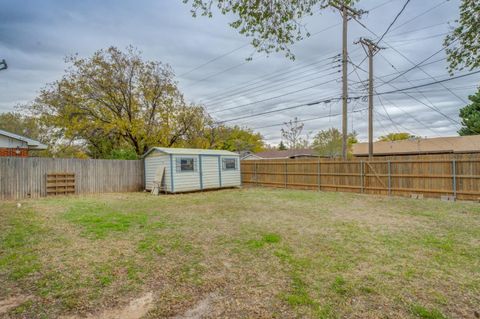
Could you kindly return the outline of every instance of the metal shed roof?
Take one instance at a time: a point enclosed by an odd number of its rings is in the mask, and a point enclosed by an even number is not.
[[[235,156],[239,156],[239,154],[230,151],[222,150],[201,149],[187,148],[170,148],[158,147],[154,147],[150,149],[142,156],[145,157],[150,153],[153,151],[158,151],[162,152],[166,154],[183,155],[214,155]]]

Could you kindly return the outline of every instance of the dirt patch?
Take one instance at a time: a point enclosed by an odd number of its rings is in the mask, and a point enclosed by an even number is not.
[[[143,317],[149,311],[153,308],[153,294],[150,292],[139,298],[133,300],[126,306],[122,308],[118,309],[113,309],[105,310],[98,314],[90,315],[86,317],[70,316],[72,317],[64,317],[64,319],[78,319],[82,318],[93,319],[116,319],[120,318],[125,319],[139,319]]]
[[[20,305],[26,301],[30,298],[29,296],[19,295],[17,296],[11,297],[5,300],[1,300],[0,303],[0,314],[2,314],[6,313],[10,310]]]
[[[188,310],[182,315],[173,317],[172,319],[199,319],[203,317],[209,313],[210,311],[212,301],[216,298],[214,294],[210,294],[205,298],[203,299],[199,302],[192,308]]]

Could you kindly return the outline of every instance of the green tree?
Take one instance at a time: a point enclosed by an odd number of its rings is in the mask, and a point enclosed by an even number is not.
[[[264,1],[232,0],[183,0],[184,4],[191,2],[192,6],[191,12],[194,17],[199,15],[212,17],[215,6],[221,14],[233,16],[235,20],[230,23],[230,27],[237,29],[239,33],[252,38],[251,43],[259,52],[269,53],[283,51],[287,57],[294,59],[294,56],[290,50],[290,46],[295,43],[310,35],[301,21],[302,18],[312,15],[317,9],[323,9],[327,7],[332,3],[335,4],[341,2],[336,0],[332,1],[328,0],[286,0]],[[348,5],[355,1],[347,0],[342,2]]]
[[[42,129],[35,118],[22,114],[18,112],[9,112],[5,113],[0,113],[0,129],[16,134],[21,135],[26,137],[44,142],[46,133],[44,129]]]
[[[480,87],[475,95],[471,95],[468,97],[471,102],[470,104],[464,107],[460,111],[460,116],[462,119],[462,128],[458,131],[459,135],[463,136],[468,135],[473,135],[480,134]]]
[[[454,70],[461,70],[465,68],[472,69],[480,67],[480,20],[479,16],[480,8],[480,1],[476,0],[462,0],[459,11],[460,11],[460,17],[456,21],[458,25],[445,39],[444,44],[447,53],[449,65],[449,69],[452,74]]]
[[[67,59],[69,66],[63,78],[45,87],[31,106],[31,110],[47,126],[65,139],[78,142],[85,142],[90,156],[108,158],[115,149],[134,150],[137,155],[144,154],[151,146],[182,146],[198,143],[199,132],[203,132],[204,126],[211,121],[202,107],[186,104],[173,79],[173,73],[170,67],[159,62],[143,61],[138,51],[129,46],[125,52],[113,47],[95,52],[91,58],[82,58],[76,55]]]
[[[400,133],[390,133],[384,136],[380,136],[379,139],[379,141],[393,141],[404,140],[416,138],[418,137],[414,135],[412,135],[409,133],[402,132]]]
[[[222,149],[231,151],[236,152],[242,152],[249,151],[254,153],[262,151],[264,148],[264,144],[262,136],[258,133],[254,133],[251,129],[246,128],[242,128],[238,126],[229,127],[225,126],[220,126],[213,130],[214,134],[213,138],[213,142],[210,146],[211,148]]]
[[[322,130],[317,133],[314,137],[312,146],[319,155],[329,157],[337,157],[341,156],[342,152],[342,134],[337,128],[331,128],[327,130]],[[358,135],[354,132],[348,135],[348,147],[350,151],[352,145],[358,142],[356,136]]]
[[[281,141],[278,147],[278,150],[287,150],[287,148],[283,142],[284,141]]]
[[[29,156],[54,157],[74,157],[83,158],[87,157],[84,147],[80,145],[63,141],[52,131],[40,122],[37,118],[17,112],[8,112],[0,114],[0,129],[29,138],[40,141],[48,146],[48,150],[30,151]]]

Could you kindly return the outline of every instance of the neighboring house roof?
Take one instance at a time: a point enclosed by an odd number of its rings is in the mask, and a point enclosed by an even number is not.
[[[154,150],[162,152],[166,154],[185,155],[214,155],[235,156],[239,156],[239,154],[232,152],[224,150],[199,149],[187,148],[170,148],[158,147],[154,147],[150,149],[142,156],[144,157],[146,156]]]
[[[473,135],[469,136],[444,137],[434,138],[424,138],[404,140],[388,142],[375,142],[373,145],[373,151],[374,155],[397,155],[418,154],[453,153],[473,153],[480,152],[480,135]],[[368,143],[358,143],[353,145],[353,156],[368,156]]]
[[[256,153],[254,155],[261,158],[266,159],[280,159],[284,158],[307,157],[318,157],[320,156],[316,154],[314,150],[310,149],[293,149],[289,150],[273,150]]]
[[[36,150],[42,150],[47,149],[47,145],[43,144],[38,141],[19,135],[2,130],[0,130],[0,135],[1,135],[14,139],[22,141],[26,143],[27,143],[29,149]]]
[[[242,156],[241,155],[241,160],[251,160],[262,159],[262,158],[252,153],[248,153],[250,154],[246,154]]]

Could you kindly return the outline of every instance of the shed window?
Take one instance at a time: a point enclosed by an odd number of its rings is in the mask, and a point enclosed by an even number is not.
[[[182,158],[177,158],[176,164],[177,172],[194,172],[196,171],[195,158],[191,157],[180,157]]]
[[[237,168],[237,162],[235,158],[224,158],[223,161],[223,170],[236,170]]]

